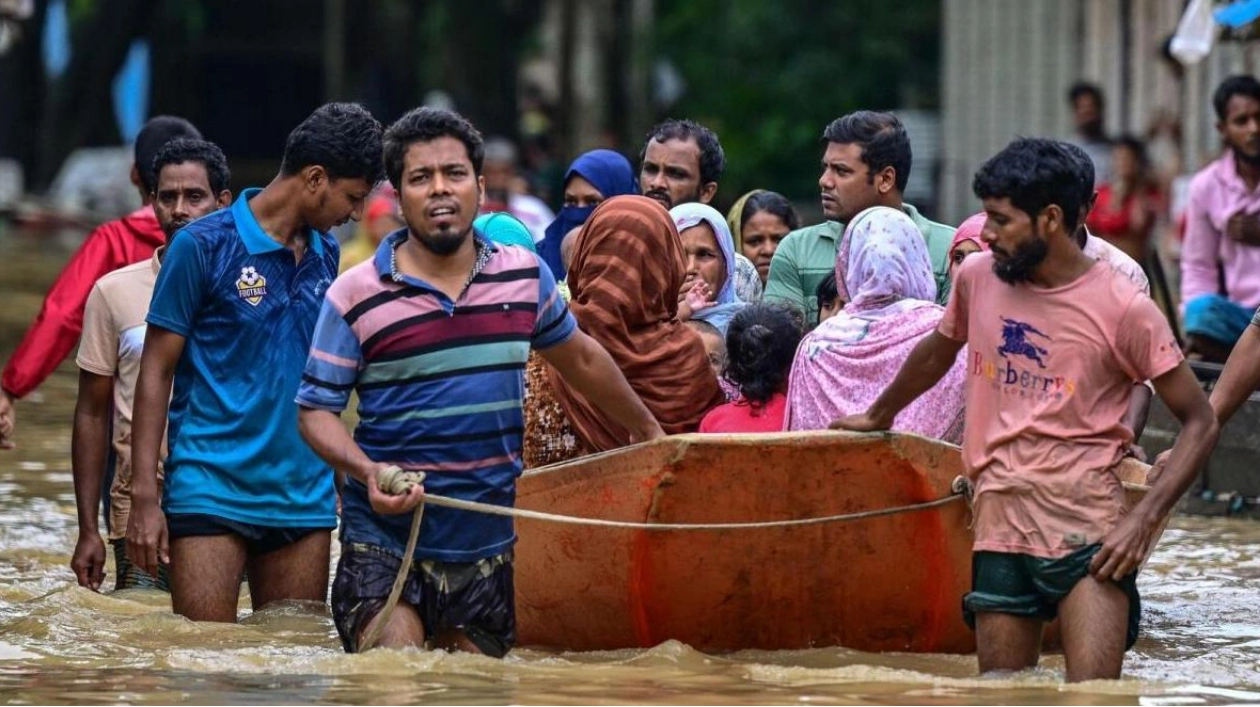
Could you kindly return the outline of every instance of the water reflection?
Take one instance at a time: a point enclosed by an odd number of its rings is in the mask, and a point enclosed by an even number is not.
[[[502,662],[477,656],[384,650],[361,656],[343,655],[326,608],[297,605],[272,607],[234,626],[191,623],[170,613],[167,596],[143,589],[102,596],[77,587],[68,566],[77,531],[69,465],[70,424],[77,375],[69,362],[19,409],[18,450],[0,454],[0,698],[9,703],[342,703],[615,704],[646,703],[745,704],[784,702],[831,704],[927,703],[1206,704],[1260,702],[1260,623],[1253,618],[1260,595],[1260,522],[1177,518],[1140,581],[1145,607],[1142,638],[1128,658],[1123,681],[1062,686],[1062,658],[1049,657],[1039,672],[998,680],[976,678],[974,657],[900,654],[870,655],[836,648],[710,657],[673,642],[645,650],[567,655],[519,649]],[[67,252],[34,238],[0,237],[0,278],[7,307],[0,308],[0,354],[8,355],[36,310],[44,292]]]

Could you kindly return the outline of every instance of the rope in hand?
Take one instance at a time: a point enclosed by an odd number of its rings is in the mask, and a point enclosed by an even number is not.
[[[959,476],[952,482],[949,494],[930,501],[882,509],[802,519],[757,522],[690,524],[682,523],[645,523],[587,518],[492,505],[428,494],[415,510],[403,559],[385,606],[369,628],[358,650],[364,651],[372,647],[387,623],[400,596],[410,567],[426,504],[495,515],[575,525],[655,531],[711,531],[782,528],[855,521],[931,509],[961,500],[972,501],[971,483],[964,477]],[[379,490],[391,495],[404,495],[415,485],[422,485],[424,472],[403,470],[395,465],[383,469],[378,473],[377,482]],[[1145,486],[1124,482],[1124,489],[1145,489]]]

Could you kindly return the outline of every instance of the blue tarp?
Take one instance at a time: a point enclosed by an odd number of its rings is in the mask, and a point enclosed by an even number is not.
[[[1249,24],[1260,18],[1260,0],[1238,0],[1231,4],[1214,11],[1214,18],[1218,23],[1231,28],[1238,28]]]

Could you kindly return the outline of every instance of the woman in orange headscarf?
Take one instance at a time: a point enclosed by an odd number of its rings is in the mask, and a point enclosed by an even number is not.
[[[657,201],[640,196],[622,196],[604,201],[594,212],[578,236],[568,277],[572,298],[570,306],[580,328],[607,349],[631,385],[668,434],[695,432],[705,413],[725,401],[699,335],[677,320],[677,294],[686,278],[682,244],[671,217]],[[539,357],[532,358],[527,373],[528,386],[525,409],[525,466],[529,468],[630,444],[628,432],[599,413],[591,403],[566,385]]]

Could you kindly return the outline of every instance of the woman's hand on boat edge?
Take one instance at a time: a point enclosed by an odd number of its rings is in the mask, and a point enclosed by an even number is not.
[[[850,415],[836,419],[829,425],[829,429],[836,430],[844,430],[858,432],[874,432],[885,431],[889,429],[889,425],[875,418],[869,413]]]

